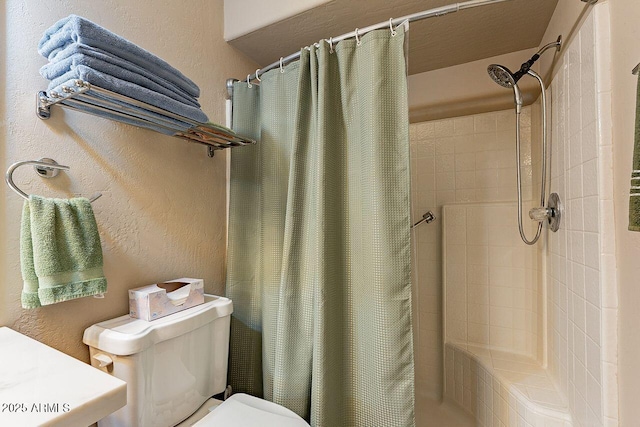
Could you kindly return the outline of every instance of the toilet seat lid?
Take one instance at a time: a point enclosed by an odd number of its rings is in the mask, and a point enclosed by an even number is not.
[[[217,427],[221,426],[228,427],[232,426],[253,427],[309,427],[308,423],[294,412],[284,407],[262,399],[242,393],[238,393],[233,395],[214,409],[206,416],[193,426],[196,427]]]

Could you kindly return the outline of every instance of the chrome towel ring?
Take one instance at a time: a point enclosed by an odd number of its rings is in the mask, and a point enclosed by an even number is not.
[[[22,197],[27,200],[29,199],[29,195],[19,189],[12,179],[13,172],[19,167],[25,165],[33,165],[38,175],[44,178],[53,178],[58,174],[60,170],[70,170],[70,166],[59,165],[54,159],[44,158],[37,161],[22,161],[12,164],[8,169],[5,175],[5,180],[8,186],[15,192]],[[89,200],[91,203],[103,195],[100,193],[96,193]]]

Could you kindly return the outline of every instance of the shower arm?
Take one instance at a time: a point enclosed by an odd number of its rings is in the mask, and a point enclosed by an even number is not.
[[[547,44],[537,51],[536,55],[540,56],[547,50],[551,48],[556,48],[554,49],[560,50],[561,46],[562,36],[560,35],[555,42],[551,42]]]
[[[514,82],[516,82],[525,75],[530,73],[529,72],[533,65],[541,56],[545,51],[549,49],[554,48],[559,51],[562,45],[562,36],[560,35],[555,42],[551,42],[545,45],[536,52],[529,60],[522,64],[519,70],[513,74]]]

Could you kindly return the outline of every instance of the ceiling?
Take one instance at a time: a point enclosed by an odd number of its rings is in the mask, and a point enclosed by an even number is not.
[[[439,17],[412,22],[409,33],[409,74],[415,74],[465,63],[507,53],[540,46],[543,36],[558,0],[512,0],[465,10]],[[455,3],[453,0],[335,0],[228,41],[234,46],[263,67],[277,61],[281,57],[299,51],[301,47],[311,44],[323,38],[335,37],[352,31],[357,27],[361,28],[394,18]]]

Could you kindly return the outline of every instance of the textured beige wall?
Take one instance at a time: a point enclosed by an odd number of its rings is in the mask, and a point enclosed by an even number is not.
[[[37,43],[43,31],[57,20],[72,13],[87,17],[163,58],[194,80],[202,89],[201,103],[212,121],[224,123],[225,79],[250,73],[258,67],[226,44],[223,39],[223,0],[193,0],[174,2],[111,0],[92,2],[77,0],[8,0],[0,3],[1,48],[0,63],[5,68],[0,83],[0,162],[3,171],[14,161],[51,157],[72,168],[69,172],[49,181],[38,178],[30,167],[19,168],[14,175],[17,183],[28,193],[60,197],[101,191],[104,196],[93,204],[101,236],[109,291],[105,299],[85,298],[32,310],[23,310],[20,306],[21,279],[19,257],[19,229],[22,199],[2,185],[0,191],[0,255],[0,325],[6,325],[80,359],[88,360],[87,348],[81,342],[83,330],[93,323],[127,313],[127,289],[164,280],[186,276],[204,278],[206,292],[221,294],[224,290],[225,262],[225,152],[218,152],[214,159],[207,158],[205,147],[133,127],[53,107],[50,121],[40,121],[34,114],[35,93],[47,86],[37,71],[47,61],[37,54]]]
[[[632,162],[637,77],[632,75],[631,71],[640,61],[640,3],[636,0],[610,0],[612,36],[611,40],[612,56],[611,70],[612,78],[612,106],[613,128],[615,224],[617,247],[617,260],[619,291],[619,358],[620,426],[637,426],[640,419],[640,337],[638,330],[640,323],[640,262],[640,233],[628,231],[628,199]]]

